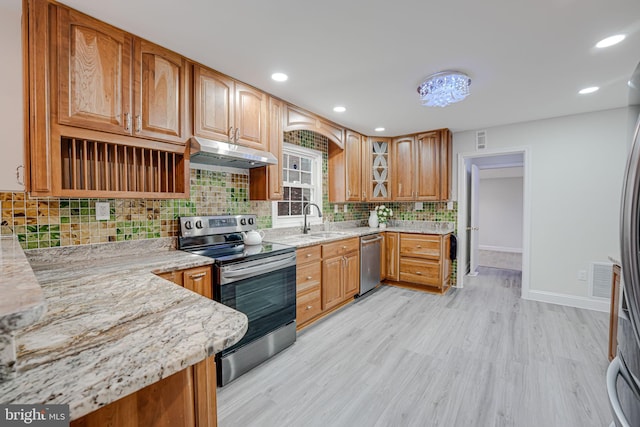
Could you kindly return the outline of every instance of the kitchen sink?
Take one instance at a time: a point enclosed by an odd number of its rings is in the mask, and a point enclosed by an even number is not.
[[[300,237],[305,237],[315,239],[323,239],[334,238],[345,237],[346,235],[345,233],[337,232],[315,232],[313,233],[304,234]]]

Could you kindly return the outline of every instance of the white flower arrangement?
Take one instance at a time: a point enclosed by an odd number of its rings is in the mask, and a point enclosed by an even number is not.
[[[390,219],[392,215],[393,217],[393,210],[383,205],[380,205],[375,208],[376,213],[378,218],[378,222],[381,224],[386,224]]]

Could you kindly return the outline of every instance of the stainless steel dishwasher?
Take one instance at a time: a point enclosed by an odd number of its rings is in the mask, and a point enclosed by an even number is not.
[[[372,234],[360,237],[360,291],[358,295],[359,297],[375,288],[381,282],[381,248],[382,236],[379,234]]]

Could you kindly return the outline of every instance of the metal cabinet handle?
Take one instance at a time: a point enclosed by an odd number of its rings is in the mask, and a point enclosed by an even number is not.
[[[311,276],[307,276],[307,280],[310,280],[314,277]]]
[[[192,280],[193,279],[198,279],[204,277],[208,273],[204,272],[202,273],[201,273],[190,276]]]
[[[234,142],[237,143],[239,139],[239,128],[236,128],[235,133]]]
[[[141,132],[142,124],[142,119],[141,115],[136,115],[136,131],[137,133]]]
[[[23,185],[24,187],[24,175],[22,181],[20,178],[20,171],[21,167],[24,171],[24,165],[20,165],[16,167],[16,180],[19,185]]]
[[[309,310],[313,308],[313,306],[309,305],[306,307],[306,310]]]
[[[342,249],[347,249],[347,246],[342,246]]]
[[[128,113],[124,113],[125,119],[125,130],[129,131],[131,129],[132,123],[132,119],[131,114],[127,112]]]
[[[625,382],[631,387],[631,383],[628,381],[626,369],[618,357],[616,357],[610,364],[607,370],[606,376],[607,386],[607,391],[609,398],[609,402],[613,413],[619,424],[624,427],[630,427],[630,424],[625,415],[621,406],[617,390],[616,384],[618,376],[622,376]]]
[[[230,143],[233,139],[233,129],[234,129],[232,125],[229,129],[228,136]]]
[[[422,248],[421,245],[419,245],[415,246],[419,249]]]
[[[416,271],[415,274],[418,275],[422,275],[422,272],[418,271]]]
[[[306,256],[307,258],[312,256],[312,254],[311,253],[307,253]]]

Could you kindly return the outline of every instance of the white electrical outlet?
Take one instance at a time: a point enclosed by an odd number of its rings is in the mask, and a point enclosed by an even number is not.
[[[338,205],[336,204],[334,204],[334,213],[338,213],[339,211]]]
[[[449,210],[453,210],[453,203],[454,202],[450,201],[448,202],[447,203],[447,209]]]
[[[579,270],[578,272],[577,279],[581,281],[587,281],[587,271],[585,270]]]
[[[424,205],[423,202],[415,202],[415,210],[422,210],[424,209]]]
[[[110,218],[110,203],[108,202],[96,202],[95,204],[96,220],[100,221],[101,220],[109,220]]]
[[[346,213],[348,212],[348,205],[346,204],[344,205],[343,206],[343,212]]]

